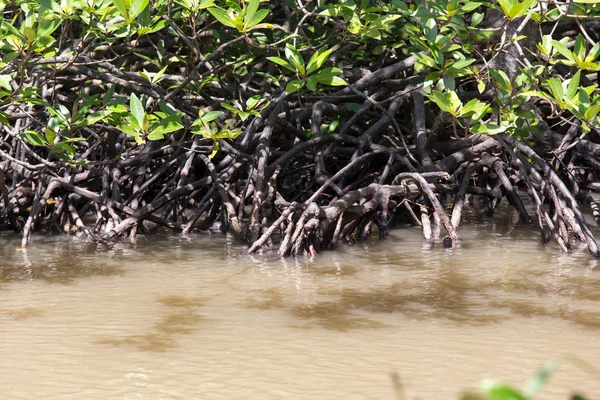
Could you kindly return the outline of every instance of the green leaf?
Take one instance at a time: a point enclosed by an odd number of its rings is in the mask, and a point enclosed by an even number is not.
[[[250,28],[249,23],[253,18],[260,4],[260,0],[249,0],[248,4],[247,5],[244,10],[245,10],[244,17],[244,25],[247,29],[249,26]]]
[[[442,82],[445,88],[450,91],[454,91],[455,89],[455,79],[451,76],[447,75],[443,75],[442,80]]]
[[[215,120],[225,113],[221,112],[223,111],[211,111],[204,113],[200,118],[204,123],[208,123]]]
[[[318,69],[325,63],[332,51],[327,49],[324,47],[315,52],[311,57],[308,62],[306,71],[307,75],[311,74]]]
[[[562,55],[568,60],[574,62],[575,62],[572,52],[568,50],[566,46],[562,43],[558,41],[554,40],[551,41],[551,42],[555,50],[559,52]]]
[[[427,88],[433,85],[438,81],[441,76],[441,72],[437,71],[435,71],[429,73],[424,80],[423,85],[424,88]]]
[[[214,139],[228,139],[232,140],[238,137],[242,132],[241,130],[233,130],[225,128],[223,128],[222,131],[215,135],[214,134]]]
[[[168,115],[173,115],[178,114],[178,112],[176,108],[172,105],[162,100],[159,101],[159,106],[162,112],[163,112]]]
[[[567,95],[569,99],[574,99],[577,95],[579,87],[581,71],[580,70],[575,73],[575,74],[570,80],[567,87]]]
[[[511,10],[514,6],[515,5],[515,1],[511,0],[498,0],[498,4],[499,4],[501,8],[503,13],[508,17],[511,12]]]
[[[75,153],[75,148],[70,145],[64,142],[60,142],[53,146],[52,145],[52,150],[56,152],[57,153],[64,153],[68,154],[69,158],[71,159],[74,157]]]
[[[99,110],[88,115],[81,123],[82,126],[89,126],[94,124],[102,120],[103,120],[110,115],[114,111],[110,110]]]
[[[512,1],[513,5],[510,8],[506,16],[510,19],[514,19],[525,15],[536,0],[525,0],[520,3]]]
[[[438,65],[437,61],[425,54],[419,53],[415,54],[415,55],[419,61],[421,63],[429,67],[439,69],[441,66]]]
[[[584,116],[585,116],[585,119],[590,120],[594,119],[600,110],[600,105],[596,104],[593,105],[586,109]]]
[[[531,110],[519,109],[521,110],[515,110],[515,115],[516,115],[521,118],[532,121],[536,119],[536,113]]]
[[[139,131],[134,129],[130,125],[126,124],[122,124],[117,126],[118,129],[127,134],[135,137],[139,136]]]
[[[294,46],[288,43],[285,49],[285,53],[286,57],[290,63],[294,66],[301,76],[305,76],[306,73],[305,68],[304,60],[300,54]]]
[[[23,34],[29,43],[33,43],[35,40],[37,35],[35,30],[33,28],[29,27],[25,27],[23,30]]]
[[[226,11],[220,8],[216,7],[210,7],[212,8],[208,8],[208,10],[219,22],[225,26],[238,29],[234,19],[229,16]]]
[[[0,87],[2,87],[6,89],[7,91],[12,92],[13,89],[12,88],[10,84],[11,80],[12,82],[12,78],[11,76],[6,74],[2,74],[1,76],[0,74]]]
[[[347,82],[339,76],[341,74],[342,70],[338,68],[334,67],[328,67],[330,68],[325,68],[319,71],[315,75],[318,82],[324,84],[332,86],[346,86]]]
[[[124,0],[113,0],[114,3],[121,16],[127,20],[129,19],[128,11],[126,6]]]
[[[47,10],[50,10],[58,14],[63,14],[63,10],[61,8],[59,4],[52,0],[38,0],[40,5],[41,5],[40,12],[41,13],[42,13]]]
[[[510,80],[504,71],[500,70],[492,69],[490,69],[490,73],[500,88],[505,91],[509,93],[512,93],[513,89],[512,85],[510,82]]]
[[[536,46],[540,52],[544,55],[548,57],[552,51],[552,42],[551,44],[552,39],[551,35],[544,35],[541,40],[541,41],[536,44]]]
[[[483,93],[485,90],[486,86],[484,81],[483,80],[479,80],[477,84],[477,88],[479,92],[479,93]]]
[[[516,390],[506,385],[498,384],[498,385],[487,390],[487,399],[490,400],[529,400],[521,394]]]
[[[550,99],[549,95],[543,92],[534,90],[532,91],[527,91],[519,93],[519,96],[526,97],[539,97],[544,98],[549,100]]]
[[[471,26],[475,27],[477,26],[482,22],[485,15],[483,12],[479,13],[479,12],[474,12],[471,19]]]
[[[247,109],[251,110],[255,108],[258,105],[262,98],[263,97],[259,95],[255,95],[247,99],[246,104]]]
[[[48,112],[60,122],[60,124],[64,125],[68,125],[69,121],[68,120],[70,116],[70,114],[66,107],[60,104],[59,103],[58,107],[60,111],[59,111],[54,108],[50,106],[47,107]]]
[[[305,83],[306,83],[304,79],[300,80],[293,80],[289,82],[286,86],[286,92],[289,94],[294,93],[298,91],[304,87]]]
[[[33,145],[38,146],[43,146],[47,147],[47,144],[45,140],[40,134],[35,131],[31,130],[27,130],[23,132],[23,138],[28,142]]]
[[[318,78],[316,75],[314,75],[307,78],[306,83],[307,88],[312,91],[316,91],[317,88]]]
[[[455,111],[453,110],[452,105],[450,101],[442,92],[435,90],[433,90],[430,96],[429,96],[431,100],[435,102],[436,104],[442,111],[450,113],[454,115]]]
[[[140,129],[144,129],[144,121],[145,113],[144,108],[139,98],[133,93],[130,96],[130,109],[131,113],[135,119]]]
[[[132,0],[130,4],[129,14],[129,19],[133,19],[135,18],[148,6],[149,0]]]
[[[564,94],[561,82],[558,78],[551,78],[547,80],[547,82],[548,86],[555,100],[560,101],[562,102],[564,95]]]
[[[503,132],[505,131],[507,127],[489,123],[490,124],[477,124],[470,128],[471,133],[479,134],[492,135]]]
[[[463,106],[460,112],[460,116],[465,117],[469,117],[479,113],[484,113],[490,106],[490,105],[482,102],[477,99],[472,99]]]
[[[428,42],[432,44],[436,42],[437,34],[438,34],[437,23],[435,19],[432,18],[427,20],[426,25],[424,29],[425,37],[427,38]]]
[[[164,138],[164,134],[174,132],[179,130],[183,128],[183,125],[177,121],[173,119],[164,119],[160,125],[151,131],[148,135],[148,140],[159,140]]]
[[[219,149],[219,145],[217,141],[215,141],[213,145],[213,150],[209,156],[209,159],[212,159],[217,153]]]
[[[470,12],[474,10],[483,4],[484,3],[474,2],[468,2],[461,7],[461,12],[466,13]]]
[[[378,40],[382,40],[380,39],[382,38],[380,29],[374,26],[370,26],[372,27],[368,27],[364,32],[364,35],[367,37]]]
[[[51,128],[47,128],[45,132],[45,134],[46,142],[49,144],[53,144],[57,136],[56,132],[52,129]]]
[[[587,62],[592,62],[596,60],[596,59],[600,54],[600,42],[597,42],[592,48],[589,52],[587,56],[584,61]]]
[[[244,121],[253,113],[245,111],[240,111],[238,114],[239,118],[243,121]]]
[[[260,24],[269,14],[269,10],[267,9],[259,9],[255,14],[252,19],[247,22],[245,26],[246,30],[249,30],[255,28],[270,28],[273,26],[270,24]]]
[[[475,59],[471,58],[465,58],[467,59],[462,59],[458,60],[452,64],[451,63],[451,67],[458,69],[461,69],[466,67],[470,65],[474,62],[475,62]]]
[[[237,114],[240,110],[240,109],[235,107],[230,104],[223,102],[221,103],[220,103],[222,107],[230,111],[235,114],[236,112]]]
[[[62,22],[60,19],[56,19],[52,20],[44,20],[40,21],[39,26],[38,24],[37,35],[39,37],[43,37],[51,35],[60,26]]]
[[[279,57],[265,57],[269,60],[277,64],[282,66],[287,69],[295,73],[296,72],[297,72],[295,68],[288,62]]]
[[[584,60],[587,48],[586,50],[586,44],[585,39],[582,34],[579,34],[576,39],[575,41],[574,48],[574,53],[579,60]]]
[[[61,127],[61,125],[58,118],[55,116],[51,116],[53,117],[49,118],[48,123],[46,129],[50,129],[56,132],[60,131]]]

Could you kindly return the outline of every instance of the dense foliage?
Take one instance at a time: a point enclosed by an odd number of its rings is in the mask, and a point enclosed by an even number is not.
[[[514,206],[525,224],[534,209],[544,245],[553,237],[565,252],[574,239],[585,243],[595,256],[600,253],[578,204],[595,204],[589,192],[599,189],[600,156],[600,97],[597,86],[600,57],[599,3],[589,0],[570,2],[523,0],[338,1],[106,0],[0,0],[3,19],[0,28],[0,179],[2,228],[22,232],[25,246],[33,229],[83,233],[91,240],[106,243],[163,227],[184,233],[219,225],[257,251],[278,238],[280,255],[334,247],[342,238],[365,239],[375,226],[383,239],[390,224],[407,220],[422,225],[426,242],[436,241],[436,227],[444,226],[448,234],[444,245],[456,245],[460,239],[457,230],[464,206],[491,215],[503,196]],[[526,190],[534,208],[528,210],[521,198]]]

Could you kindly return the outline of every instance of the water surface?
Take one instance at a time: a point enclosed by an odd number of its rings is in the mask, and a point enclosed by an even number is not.
[[[18,249],[19,238],[0,235],[0,386],[5,399],[108,399],[398,399],[392,376],[399,376],[407,399],[453,399],[488,376],[520,386],[548,359],[570,355],[600,368],[600,272],[595,261],[583,249],[575,248],[572,254],[561,254],[556,247],[543,248],[534,229],[510,223],[510,216],[462,228],[463,246],[448,251],[440,246],[423,249],[418,228],[394,230],[385,242],[372,240],[320,254],[317,258],[275,259],[268,254],[250,256],[230,238],[218,235],[167,236],[142,238],[135,249],[124,245],[111,250],[90,246],[73,237],[35,237],[28,251]],[[539,398],[564,399],[575,390],[595,399],[600,391],[599,378],[565,360]]]

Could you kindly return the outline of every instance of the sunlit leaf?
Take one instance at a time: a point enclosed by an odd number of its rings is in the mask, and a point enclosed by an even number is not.
[[[250,27],[249,23],[253,18],[260,4],[260,0],[249,0],[247,6],[246,4],[244,16],[245,27]]]
[[[293,72],[297,72],[295,68],[288,62],[279,57],[265,57],[269,60]]]
[[[584,115],[586,120],[591,120],[597,116],[598,112],[600,112],[600,105],[596,104],[595,104],[586,109],[586,110]]]
[[[12,88],[10,84],[11,80],[12,82],[12,78],[11,76],[6,74],[2,74],[1,76],[0,74],[0,87],[2,87],[9,91],[10,92],[12,92]]]
[[[128,9],[125,4],[124,0],[113,0],[114,3],[117,9],[123,18],[127,19],[125,20],[129,19],[128,10]]]
[[[596,60],[600,54],[600,42],[597,42],[588,53],[588,54],[584,61],[587,62],[592,62]]]
[[[470,132],[477,134],[492,135],[503,132],[508,128],[506,126],[502,126],[495,124],[487,123],[489,124],[477,124],[470,128]]]
[[[112,110],[100,110],[90,114],[82,121],[81,125],[83,126],[87,126],[92,125],[102,120],[103,120],[111,114],[112,114]]]
[[[23,132],[23,138],[28,142],[33,145],[38,146],[47,146],[47,144],[45,140],[40,134],[35,131],[31,130],[27,130]]]
[[[54,143],[55,140],[57,136],[56,132],[52,129],[51,128],[47,128],[45,131],[45,136],[46,142],[50,144]]]
[[[586,44],[585,39],[582,34],[579,34],[576,39],[575,42],[574,47],[573,49],[576,56],[579,60],[583,60],[585,59],[586,51]]]
[[[305,84],[305,80],[291,80],[286,86],[286,92],[289,94],[294,93],[298,91],[303,88]]]
[[[148,6],[149,0],[131,0],[131,2],[129,12],[129,18],[131,19],[135,18]]]
[[[220,117],[224,113],[221,111],[210,111],[205,113],[200,117],[201,119],[204,123],[208,123],[215,120]]]
[[[117,126],[118,129],[129,135],[135,136],[139,134],[139,132],[129,125],[127,124],[123,124]]]
[[[23,30],[23,34],[29,43],[33,43],[35,41],[37,34],[35,30],[33,28],[29,27],[25,27]]]
[[[71,159],[74,157],[75,153],[75,148],[72,146],[64,142],[58,142],[56,145],[52,146],[52,150],[56,152],[56,153],[60,153],[62,152],[68,154],[69,158]]]
[[[450,101],[442,92],[435,90],[433,90],[431,94],[430,99],[436,103],[436,104],[442,111],[454,114],[455,112]]]
[[[255,95],[257,96],[253,96],[247,99],[246,104],[247,108],[250,109],[254,109],[258,104],[261,100],[263,98],[259,95]]]
[[[467,2],[461,7],[461,11],[465,13],[471,12],[483,4],[484,3],[476,2]]]
[[[328,67],[330,68],[325,68],[317,72],[316,75],[317,81],[320,83],[332,86],[346,86],[347,82],[339,76],[341,74],[342,70],[338,68],[334,67]]]
[[[425,36],[427,39],[429,43],[434,43],[436,42],[437,34],[438,34],[437,23],[435,19],[428,19],[425,26],[424,30]]]
[[[513,87],[510,81],[510,80],[504,71],[495,69],[490,69],[490,73],[500,88],[505,91],[510,93],[513,91]]]
[[[567,91],[567,96],[569,99],[573,99],[576,97],[579,87],[581,71],[577,71],[573,77],[570,80],[568,84]]]
[[[40,12],[42,13],[47,10],[50,10],[58,14],[62,14],[63,13],[62,9],[59,4],[52,0],[38,0],[39,4],[41,5]]]
[[[563,88],[561,82],[558,78],[551,78],[546,81],[551,92],[555,99],[556,100],[562,100],[564,95]]]
[[[553,48],[557,51],[566,58],[566,59],[574,62],[574,58],[572,52],[568,50],[566,46],[562,43],[558,41],[554,40],[551,41]]]
[[[299,73],[303,76],[305,75],[305,66],[304,61],[302,57],[295,47],[290,44],[286,44],[285,53],[286,57],[290,63],[294,66]]]
[[[233,19],[228,15],[226,11],[220,8],[216,7],[210,7],[212,8],[208,8],[208,10],[219,22],[225,26],[227,26],[233,28],[237,28],[237,26],[234,19]]]
[[[479,93],[483,93],[485,90],[486,86],[484,81],[483,80],[479,80],[477,83],[477,88],[479,92]]]
[[[179,130],[183,128],[182,124],[174,120],[167,120],[162,121],[160,125],[151,131],[148,135],[148,140],[159,140],[164,138],[164,134],[174,132]]]
[[[311,57],[307,64],[306,73],[308,75],[312,73],[318,69],[322,67],[322,66],[326,61],[332,51],[325,48],[321,48],[314,53]]]
[[[133,93],[130,96],[130,110],[137,123],[139,128],[144,128],[144,119],[145,113],[144,108],[139,98]]]
[[[308,89],[312,91],[316,91],[317,87],[318,79],[319,78],[315,75],[311,76],[306,80],[306,85]]]

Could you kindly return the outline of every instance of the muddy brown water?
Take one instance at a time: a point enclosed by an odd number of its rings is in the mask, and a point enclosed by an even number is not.
[[[600,398],[600,378],[591,367],[582,367],[573,358],[600,369],[600,268],[584,250],[575,247],[572,254],[561,254],[556,247],[543,248],[534,229],[511,223],[512,215],[471,226],[462,226],[463,245],[457,249],[423,248],[418,228],[395,229],[384,243],[372,240],[320,254],[315,260],[302,258],[275,260],[267,255],[246,256],[244,247],[221,235],[143,237],[136,248],[99,249],[71,237],[35,237],[28,251],[18,249],[19,238],[0,235],[0,398],[10,399],[338,399],[457,399],[464,391],[475,390],[483,378],[496,378],[520,387],[547,359],[559,359],[559,368],[538,399],[565,399],[572,391]],[[404,397],[399,395],[395,377],[399,377]]]

